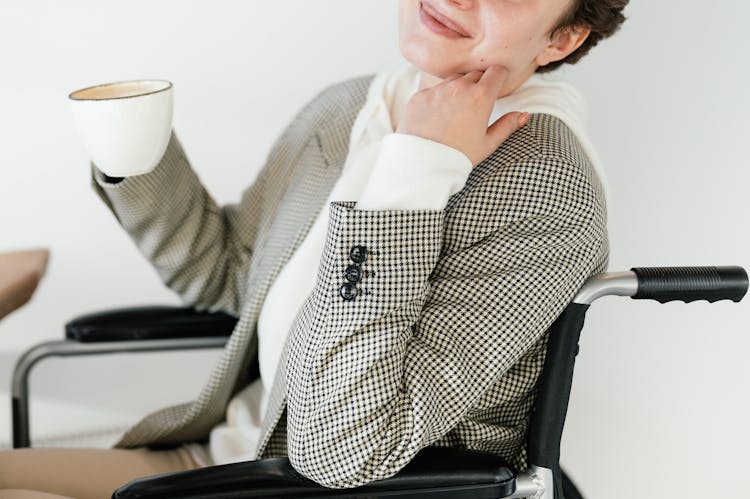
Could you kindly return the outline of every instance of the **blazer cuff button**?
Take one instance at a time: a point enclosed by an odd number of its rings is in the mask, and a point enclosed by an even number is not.
[[[345,278],[350,282],[355,283],[361,281],[363,272],[361,268],[358,264],[351,264],[346,268],[345,273]]]
[[[349,256],[355,263],[361,263],[365,261],[367,254],[367,250],[365,246],[360,245],[356,245],[351,248]]]
[[[340,294],[344,299],[348,301],[353,300],[357,296],[358,292],[357,288],[356,288],[355,284],[351,283],[346,283],[340,287]]]

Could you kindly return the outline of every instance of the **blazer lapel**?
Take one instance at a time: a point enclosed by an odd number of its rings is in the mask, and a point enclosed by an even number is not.
[[[280,241],[294,239],[294,248],[300,245],[321,209],[327,208],[320,205],[327,197],[339,176],[348,153],[349,143],[349,134],[354,116],[351,116],[349,120],[335,119],[330,123],[316,131],[315,136],[321,155],[325,162],[326,171],[322,176],[327,179],[325,192],[318,192],[317,205],[312,200],[298,210],[292,210],[301,213],[311,213],[303,227],[295,233],[293,238],[281,236]],[[255,460],[261,458],[270,438],[286,407],[286,397],[287,393],[286,380],[286,362],[289,343],[289,333],[283,347],[279,364],[272,384],[268,402],[262,425],[261,434],[256,452]],[[293,250],[274,265],[273,279],[277,276],[283,266],[291,257]],[[296,325],[299,313],[292,325],[292,330]],[[278,213],[284,213],[283,207]],[[278,237],[274,233],[273,238]]]
[[[351,131],[356,117],[366,103],[368,90],[375,75],[371,74],[348,82],[345,93],[329,93],[320,98],[331,101],[327,105],[330,109],[323,117],[317,118],[321,123],[301,149],[294,151],[294,159],[287,158],[283,161],[293,161],[295,165],[290,173],[290,185],[274,208],[268,230],[259,235],[257,251],[260,257],[250,272],[248,297],[252,295],[257,306],[251,306],[253,319],[257,319],[264,298],[270,286],[308,233],[321,209],[329,209],[323,205],[340,175],[348,153]]]

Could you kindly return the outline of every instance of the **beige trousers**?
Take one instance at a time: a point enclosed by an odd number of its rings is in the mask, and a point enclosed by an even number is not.
[[[0,499],[57,499],[64,498],[87,499],[108,499],[117,488],[134,479],[150,475],[191,469],[199,467],[185,448],[179,447],[173,450],[125,449],[91,449],[37,448],[0,451]]]

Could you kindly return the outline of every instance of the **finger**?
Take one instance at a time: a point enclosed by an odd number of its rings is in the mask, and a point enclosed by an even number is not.
[[[485,86],[488,90],[492,90],[496,95],[496,91],[500,90],[507,79],[509,75],[509,70],[503,66],[495,64],[490,66],[485,70],[477,84],[481,86]]]
[[[442,80],[441,84],[446,84],[454,80],[461,78],[466,75],[464,74],[466,73],[460,73],[456,72],[449,75],[445,78]]]
[[[447,83],[454,80],[461,78],[469,79],[474,82],[478,81],[482,74],[483,70],[473,70],[466,73],[458,72],[453,73],[448,75],[447,77],[442,80],[443,83]]]
[[[529,113],[523,112],[511,112],[504,115],[491,124],[487,132],[494,150],[498,147],[516,131],[527,123],[529,119]]]
[[[476,83],[480,80],[483,75],[484,71],[482,70],[473,70],[463,75],[463,79],[465,79],[474,83]]]

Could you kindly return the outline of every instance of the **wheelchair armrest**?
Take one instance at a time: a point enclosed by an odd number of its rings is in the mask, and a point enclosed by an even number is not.
[[[146,306],[102,311],[77,317],[65,325],[66,340],[42,342],[25,351],[16,362],[11,387],[12,394],[13,448],[30,447],[28,402],[29,398],[28,380],[31,369],[42,359],[52,356],[62,356],[67,357],[113,353],[171,351],[223,347],[237,322],[237,318],[224,313],[201,312],[189,307],[161,306]],[[251,376],[260,374],[256,358],[250,369]]]
[[[144,306],[101,311],[77,317],[66,324],[65,331],[67,339],[80,342],[99,342],[164,339],[179,339],[199,337],[230,336],[238,319],[223,312],[200,312],[190,307],[160,306]]]
[[[322,486],[299,474],[291,465],[288,457],[281,457],[203,468],[136,479],[121,487],[112,494],[113,499],[141,499],[166,497],[183,499],[194,498],[215,499],[269,497],[363,497],[371,498],[384,497],[441,497],[441,493],[454,497],[465,497],[473,499],[509,497],[515,490],[516,471],[499,456],[489,453],[453,447],[425,447],[404,468],[391,477],[353,488],[335,489]]]

